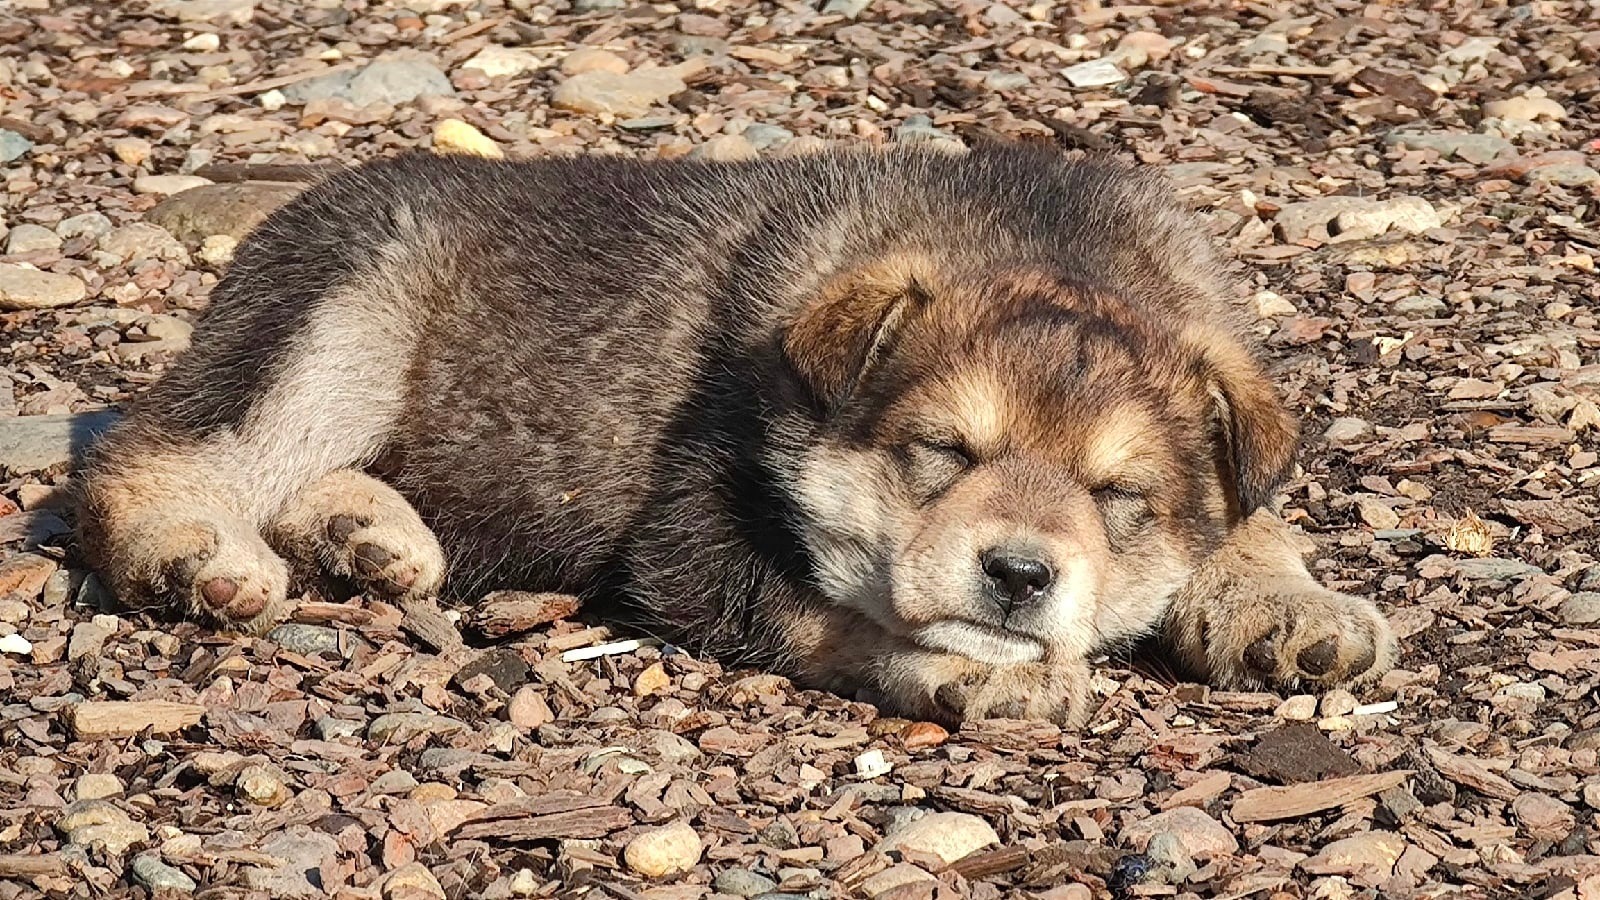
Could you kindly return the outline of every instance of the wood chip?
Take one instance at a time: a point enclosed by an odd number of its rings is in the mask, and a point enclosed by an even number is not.
[[[154,734],[169,734],[200,724],[206,708],[195,704],[153,700],[149,701],[87,701],[70,708],[69,719],[73,732],[78,739],[88,741],[135,736],[148,732]]]
[[[516,591],[498,591],[486,596],[472,614],[472,625],[487,637],[496,638],[525,633],[562,619],[570,618],[578,612],[581,603],[576,596],[559,593],[535,593]]]
[[[1230,814],[1234,821],[1241,823],[1276,821],[1295,818],[1339,806],[1399,785],[1414,773],[1409,769],[1388,772],[1350,776],[1283,787],[1262,788],[1244,792],[1233,804]]]
[[[1429,747],[1426,752],[1428,758],[1444,777],[1463,786],[1493,798],[1508,801],[1514,799],[1522,792],[1502,776],[1497,774],[1481,761],[1474,758],[1450,753],[1436,747]]]

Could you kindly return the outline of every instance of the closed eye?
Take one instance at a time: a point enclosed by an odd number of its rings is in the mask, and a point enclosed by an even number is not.
[[[975,463],[974,457],[964,444],[956,440],[919,438],[903,446],[901,452],[908,484],[924,503],[932,502],[957,482]]]

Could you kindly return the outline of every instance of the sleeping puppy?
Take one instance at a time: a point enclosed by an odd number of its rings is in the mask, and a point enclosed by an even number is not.
[[[493,587],[574,592],[615,620],[731,663],[758,664],[823,689],[865,692],[899,714],[950,720],[1008,714],[1081,724],[1088,694],[1086,659],[1107,648],[1157,634],[1199,675],[1222,687],[1322,687],[1370,681],[1392,666],[1397,644],[1372,603],[1323,589],[1308,574],[1287,528],[1264,508],[1291,468],[1297,430],[1245,341],[1237,297],[1207,241],[1155,177],[1034,149],[995,147],[957,157],[930,150],[863,150],[731,164],[589,158],[515,163],[410,155],[332,177],[273,215],[242,244],[183,357],[96,449],[84,480],[81,536],[91,561],[126,602],[161,602],[255,633],[285,618],[296,585],[327,573],[384,596],[445,593],[468,600]]]

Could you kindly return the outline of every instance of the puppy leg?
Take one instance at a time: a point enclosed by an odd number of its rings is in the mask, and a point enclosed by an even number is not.
[[[841,693],[857,693],[879,705],[885,713],[958,725],[962,721],[998,717],[1046,720],[1071,728],[1081,727],[1089,714],[1089,668],[1082,659],[995,666],[953,654],[921,648],[853,612],[829,608],[812,610],[792,618],[786,637],[797,656],[799,679],[808,685]]]
[[[1303,562],[1302,552],[1288,526],[1270,512],[1258,512],[1240,526],[1173,599],[1163,636],[1180,660],[1217,687],[1236,689],[1321,689],[1370,683],[1391,669],[1398,656],[1398,643],[1385,617],[1370,600],[1327,590],[1310,575]]]
[[[348,469],[328,474],[302,491],[265,529],[266,540],[282,554],[305,569],[316,569],[348,580],[368,590],[387,596],[436,593],[443,580],[446,562],[434,533],[426,526],[410,503],[392,488],[364,472]]]

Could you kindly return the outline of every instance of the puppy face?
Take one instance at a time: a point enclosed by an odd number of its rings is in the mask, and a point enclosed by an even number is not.
[[[789,486],[822,592],[924,646],[998,664],[1083,655],[1099,645],[1139,635],[1158,623],[1168,599],[1230,526],[1270,495],[1290,463],[1295,431],[1254,362],[1226,335],[1202,325],[1158,321],[1128,299],[1095,295],[1026,272],[940,283],[895,269],[858,274],[833,287],[788,332],[789,358],[811,392],[821,423],[820,438],[799,449]]]

